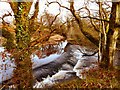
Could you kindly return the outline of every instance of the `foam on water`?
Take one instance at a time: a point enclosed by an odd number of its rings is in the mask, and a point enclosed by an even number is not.
[[[55,84],[60,82],[71,78],[72,76],[71,72],[72,73],[74,72],[71,70],[67,71],[69,70],[60,70],[60,71],[51,77],[49,76],[42,81],[40,82],[36,82],[36,84],[32,87],[35,88],[41,88],[50,87],[54,85],[55,85]]]
[[[93,68],[97,68],[98,67],[95,63],[94,65],[94,62],[97,62],[97,54],[94,56],[84,56],[83,58],[83,54],[79,51],[81,50],[78,49],[82,47],[76,46],[74,48],[74,44],[73,47],[70,49],[72,49],[70,53],[71,55],[72,53],[72,58],[73,56],[76,61],[77,59],[77,62],[73,69],[69,71],[67,70],[63,70],[57,71],[59,72],[55,74],[50,77],[49,76],[42,81],[40,82],[36,82],[34,86],[32,87],[35,88],[43,88],[47,86],[51,86],[58,82],[62,80],[67,80],[65,79],[69,78],[76,73],[76,77],[77,76],[83,79],[85,78],[85,76],[81,74],[84,70],[88,70],[92,68],[93,70]],[[0,57],[1,61],[0,60],[0,65],[2,69],[0,69],[0,82],[4,81],[11,78],[12,76],[15,65],[13,60],[10,60],[9,54],[8,57],[5,57],[6,60],[2,60],[2,57]],[[43,58],[39,59],[39,57],[37,55],[33,54],[31,55],[31,59],[33,63],[33,69],[38,67],[49,63],[53,61],[57,58],[60,57],[60,54],[58,54],[54,53],[56,54],[51,54],[50,56]],[[64,49],[65,45],[66,47],[67,41],[66,41],[62,43],[59,47]],[[0,47],[0,52],[4,52],[4,48],[2,47]],[[2,65],[6,65],[6,67],[4,66]],[[61,51],[64,52],[64,50]],[[7,52],[6,54],[8,54]],[[89,63],[91,64],[88,64]]]
[[[39,58],[37,55],[34,55],[34,58],[32,54],[33,69],[38,67],[42,65],[44,65],[53,61],[61,55],[57,54],[51,54],[50,56],[40,59]]]
[[[0,52],[4,52],[4,47],[0,47]]]
[[[15,69],[15,64],[13,59],[11,60],[9,56],[10,56],[10,54],[6,52],[3,51],[5,51],[4,47],[0,47],[0,83],[3,83],[1,82],[7,80],[11,78],[13,74],[13,70]],[[32,67],[33,69],[38,67],[49,63],[53,61],[61,55],[59,54],[52,54],[49,56],[44,58],[38,59],[40,58],[36,55],[33,55],[32,53],[31,57],[32,63],[33,61],[33,66]],[[63,41],[59,47],[61,48],[64,48],[66,46],[67,42],[66,40],[64,43]],[[3,60],[2,56],[2,53],[6,54],[6,58],[5,56]],[[62,52],[64,52],[63,50]]]

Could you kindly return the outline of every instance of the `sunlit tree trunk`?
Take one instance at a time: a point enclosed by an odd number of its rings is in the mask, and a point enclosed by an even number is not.
[[[116,46],[118,35],[118,34],[120,27],[120,2],[112,2],[112,7],[110,19],[109,26],[109,30],[107,34],[107,41],[106,48],[102,54],[102,57],[101,66],[107,68],[113,68],[113,64],[115,57]]]
[[[104,20],[103,22],[102,19],[104,19],[104,15],[102,9],[103,9],[102,4],[102,2],[98,2],[99,6],[99,16],[101,20],[100,21],[100,26],[99,39],[99,57],[98,55],[99,59],[98,57],[99,63],[101,61],[103,52],[105,51],[107,42],[106,29]],[[103,36],[102,34],[103,32]]]
[[[98,22],[101,24],[99,26],[100,28],[99,32],[100,30],[99,35],[99,46],[98,59],[99,63],[101,61],[101,57],[102,49],[102,35],[103,25],[103,21]],[[102,2],[99,2],[99,16],[102,20]]]

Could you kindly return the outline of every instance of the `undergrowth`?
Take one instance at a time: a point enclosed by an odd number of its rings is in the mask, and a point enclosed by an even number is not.
[[[117,88],[115,89],[119,88],[120,90],[120,84],[119,86],[120,81],[119,80],[120,76],[119,74],[120,72],[116,70],[110,70],[100,69],[95,71],[93,70],[91,70],[87,72],[85,72],[86,78],[87,79],[82,79],[82,80],[78,78],[76,78],[72,80],[63,82],[64,83],[57,84],[51,88]]]

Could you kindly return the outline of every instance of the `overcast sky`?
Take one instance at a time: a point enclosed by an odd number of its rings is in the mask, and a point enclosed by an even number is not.
[[[54,14],[55,15],[59,13],[59,5],[57,4],[52,4],[48,7],[45,5],[46,1],[46,0],[40,0],[39,7],[39,15],[42,15],[45,9],[50,13]],[[0,17],[6,13],[8,12],[12,12],[12,11],[9,4],[5,2],[0,2]],[[83,1],[85,0],[74,0],[75,2],[74,6],[75,4],[75,8],[76,10],[83,6],[84,5]],[[67,14],[67,13],[71,13],[67,10],[62,8],[61,11],[61,15],[60,15],[63,20],[64,21]],[[98,10],[98,8],[95,3],[90,3],[92,4],[88,5],[89,9],[90,9],[93,10],[91,9]],[[69,7],[69,5],[68,0],[58,0],[57,1],[60,1],[61,4],[65,6]],[[4,19],[10,22],[11,21],[11,17],[6,17],[8,18]],[[51,1],[55,1],[55,0],[48,0],[50,2]],[[33,11],[34,10],[30,11],[33,12]]]

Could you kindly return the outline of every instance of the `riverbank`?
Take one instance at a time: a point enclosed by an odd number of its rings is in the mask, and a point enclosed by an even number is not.
[[[95,88],[106,88],[110,89],[111,88],[120,89],[120,81],[118,79],[118,71],[114,70],[107,70],[103,69],[100,69],[96,70],[91,70],[85,73],[86,75],[86,79],[73,78],[72,80],[61,82],[63,83],[57,84],[51,88],[77,88],[75,89],[80,88],[88,88],[86,89]]]

